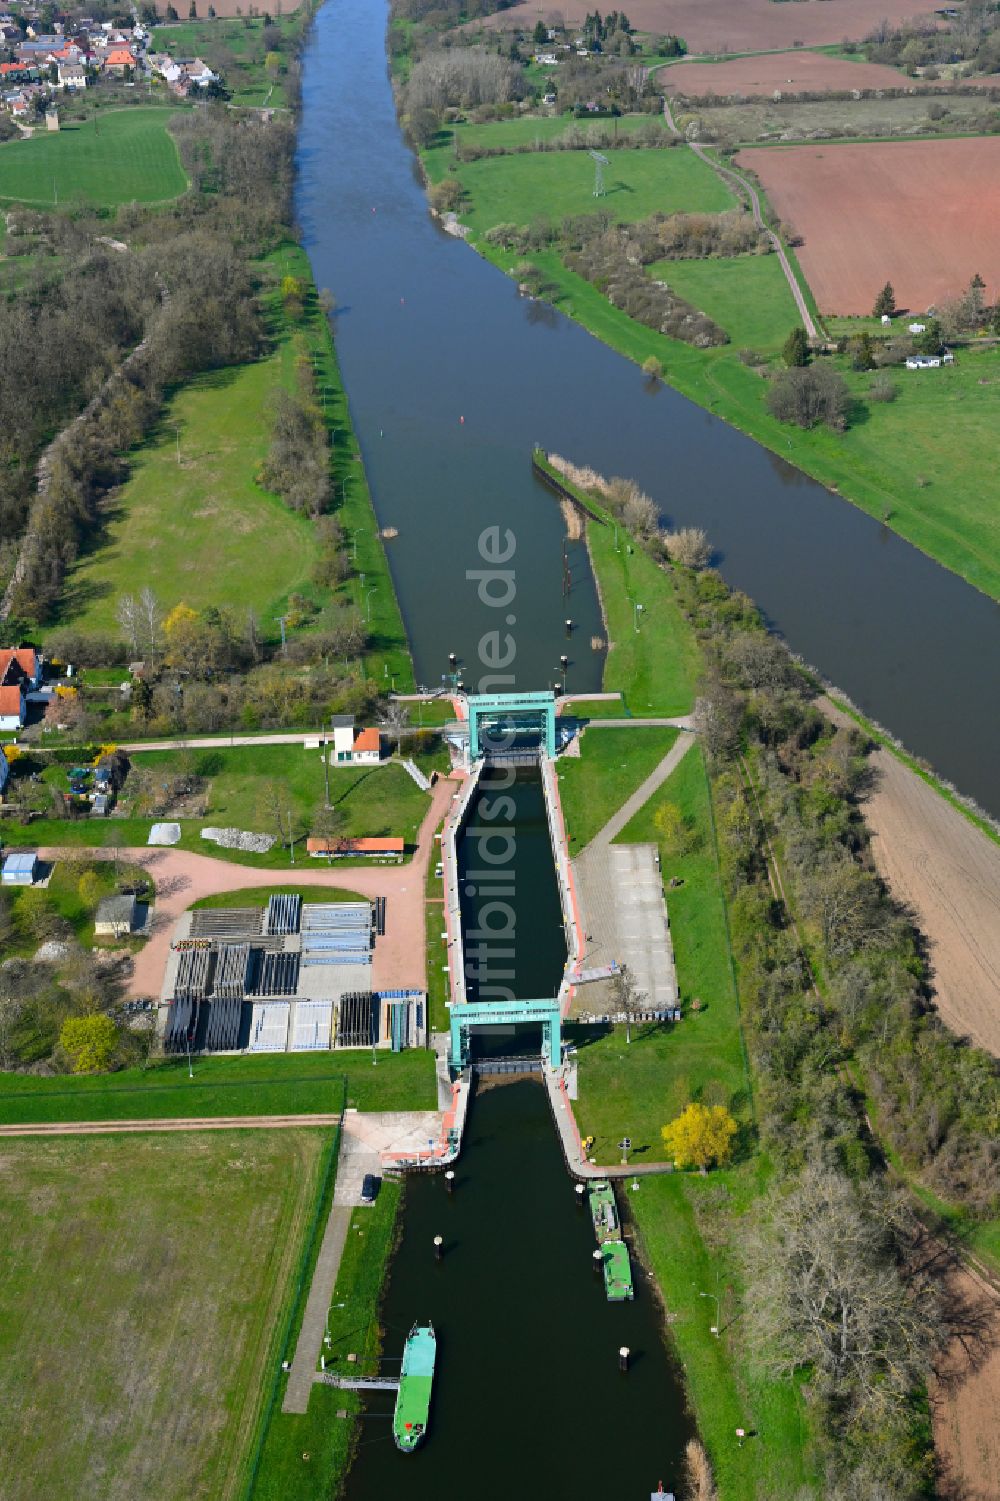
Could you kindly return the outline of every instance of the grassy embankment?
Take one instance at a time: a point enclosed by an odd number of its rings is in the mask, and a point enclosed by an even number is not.
[[[143,1069],[132,1069],[109,1075],[44,1077],[20,1074],[0,1074],[0,1125],[57,1121],[194,1118],[198,1117],[333,1113],[345,1102],[361,1110],[415,1110],[436,1108],[434,1062],[431,1053],[416,1050],[382,1055],[373,1069],[370,1049],[319,1054],[196,1058],[193,1078],[189,1078],[187,1059],[170,1059]]]
[[[335,602],[352,602],[367,619],[371,636],[366,669],[379,679],[394,677],[401,691],[412,685],[412,669],[403,628],[354,433],[327,318],[318,304],[306,255],[290,242],[260,263],[263,297],[272,345],[263,359],[198,378],[174,394],[150,440],[135,454],[131,475],[119,493],[100,542],[72,571],[59,623],[115,633],[117,599],[149,583],[167,611],[181,600],[196,610],[209,606],[256,612],[263,639],[277,640],[277,618],[288,613],[289,596],[296,592],[316,608]],[[294,387],[296,359],[303,353],[312,361],[318,393],[332,435],[333,508],[352,549],[352,575],[336,590],[319,589],[310,577],[318,553],[313,525],[256,482],[269,445],[268,407],[274,390]],[[301,317],[281,300],[277,284],[290,274],[307,289]]]
[[[247,1497],[251,1501],[328,1501],[346,1474],[359,1427],[362,1394],[317,1384],[313,1388],[306,1414],[284,1414],[275,1401]],[[363,1370],[370,1371],[381,1350],[382,1332],[378,1320],[379,1301],[395,1238],[395,1227],[403,1190],[399,1183],[384,1180],[374,1206],[354,1210],[328,1317],[331,1344],[325,1349],[326,1360],[343,1362],[348,1353],[357,1353]],[[341,1409],[350,1414],[346,1420],[336,1417]]]
[[[680,879],[668,902],[684,1019],[670,1028],[638,1026],[629,1045],[620,1026],[600,1038],[579,1029],[579,1128],[595,1137],[598,1160],[613,1161],[622,1133],[631,1135],[639,1161],[664,1160],[660,1128],[691,1100],[727,1105],[741,1124],[737,1165],[704,1179],[687,1173],[647,1179],[629,1200],[646,1254],[663,1295],[701,1436],[710,1456],[723,1501],[778,1501],[815,1493],[817,1479],[809,1449],[807,1419],[795,1384],[768,1378],[744,1343],[739,1318],[739,1220],[767,1184],[767,1163],[754,1153],[752,1096],[742,1036],[709,784],[699,747],[692,748],[666,783],[618,837],[623,841],[659,841],[663,875]],[[645,563],[642,656],[632,669],[642,677],[669,662],[690,695],[699,660],[698,646],[682,614],[673,579],[641,553],[615,552],[613,531],[592,520],[587,527],[612,639],[620,622],[631,621],[632,605],[628,590],[637,562]],[[650,730],[594,730],[584,737],[579,765],[565,762],[570,807],[586,783],[589,802],[601,805],[601,819],[642,780],[637,768],[622,775],[621,755],[647,757]],[[654,819],[663,802],[676,805],[684,825],[683,854],[661,843]],[[716,1306],[702,1292],[722,1298],[722,1338],[710,1336]],[[757,1430],[758,1438],[741,1450],[734,1437],[736,1426]],[[614,652],[608,657],[605,686],[617,686]]]
[[[882,521],[986,593],[1000,599],[1000,519],[993,504],[992,410],[1000,369],[1000,350],[975,348],[960,351],[953,367],[933,372],[892,371],[899,395],[890,403],[866,402],[872,375],[852,371],[847,356],[834,359],[858,402],[847,432],[839,435],[821,427],[807,432],[778,422],[766,410],[762,378],[739,360],[740,350],[749,346],[774,366],[784,339],[797,320],[795,305],[772,257],[661,263],[650,270],[675,286],[730,334],[730,344],[703,351],[649,330],[609,304],[605,294],[565,268],[557,252],[549,250],[530,253],[548,287],[545,297],[605,342],[638,364],[650,357],[660,361],[669,384]],[[489,247],[481,236],[494,224],[593,211],[592,182],[583,171],[565,173],[563,163],[576,153],[514,155],[465,164],[453,162],[449,145],[422,153],[430,181],[456,176],[470,196],[461,216],[471,227],[474,247],[510,275],[522,256]],[[680,147],[666,152],[615,152],[607,178],[620,186],[599,205],[620,220],[636,219],[653,208],[715,211],[735,204],[724,188],[725,201],[712,200],[710,183],[690,171]],[[475,126],[481,145],[501,126]],[[655,163],[663,157],[668,164],[657,182]],[[623,190],[635,173],[634,192]]]
[[[31,956],[40,942],[28,923],[22,923],[24,894],[34,891],[28,902],[43,900],[63,923],[68,925],[76,942],[87,948],[107,946],[117,948],[138,946],[142,941],[135,938],[128,940],[95,937],[93,925],[97,906],[103,899],[115,893],[122,883],[142,883],[152,892],[153,883],[143,870],[122,861],[117,876],[112,862],[97,861],[74,864],[60,862],[56,863],[45,888],[15,887],[6,890],[14,926],[12,935],[4,944],[4,956]],[[80,879],[86,872],[91,890],[81,896]]]
[[[82,202],[90,206],[113,208],[130,202],[153,203],[174,199],[187,190],[188,182],[173,138],[167,127],[174,110],[139,106],[112,110],[85,121],[67,123],[56,135],[42,129],[31,136],[0,145],[0,199],[46,209]]]
[[[441,935],[445,932],[444,911],[444,879],[436,874],[435,867],[440,857],[440,843],[436,839],[428,866],[425,887],[425,933],[427,980],[428,985],[427,998],[429,1026],[434,1030],[447,1031],[449,1026],[449,1015],[447,1005],[450,995],[446,940]],[[443,830],[443,821],[437,832]]]
[[[5,1249],[4,1318],[0,1332],[0,1433],[7,1475],[21,1501],[73,1494],[99,1494],[111,1501],[174,1501],[180,1496],[239,1497],[244,1486],[249,1451],[285,1348],[284,1338],[334,1144],[334,1132],[299,1129],[269,1132],[4,1142],[0,1155],[6,1184],[0,1207],[0,1231]]]

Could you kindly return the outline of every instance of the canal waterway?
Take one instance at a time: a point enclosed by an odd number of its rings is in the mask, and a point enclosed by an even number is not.
[[[485,527],[509,528],[516,539],[514,623],[517,657],[511,670],[522,688],[553,682],[568,612],[579,625],[572,638],[569,684],[579,690],[598,687],[602,661],[589,642],[600,631],[597,599],[581,547],[572,548],[573,593],[563,598],[562,525],[557,507],[529,471],[534,442],[607,473],[632,476],[657,500],[671,523],[703,525],[716,548],[725,579],[750,593],[791,646],[960,788],[1000,815],[996,752],[1000,736],[1000,608],[840,498],[666,387],[651,395],[639,370],[561,315],[519,297],[512,283],[430,219],[416,163],[398,130],[386,66],[384,0],[329,0],[320,10],[304,58],[297,211],[318,284],[334,292],[338,348],[379,520],[400,530],[389,555],[420,682],[438,683],[451,650],[462,656],[469,681],[477,680],[476,651],[483,633],[506,625],[466,573],[483,567],[477,543]]]

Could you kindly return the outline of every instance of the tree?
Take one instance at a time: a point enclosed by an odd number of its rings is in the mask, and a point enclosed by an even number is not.
[[[407,706],[397,700],[390,700],[386,707],[383,717],[383,722],[388,736],[398,755],[400,748],[402,734],[409,723],[410,715]]]
[[[679,807],[671,802],[664,802],[657,810],[653,821],[660,841],[668,853],[675,856],[683,856],[690,849],[691,833],[687,823]]]
[[[159,636],[160,622],[160,610],[156,595],[150,587],[146,586],[142,590],[139,601],[139,612],[148,648],[150,662],[154,661]]]
[[[940,322],[936,319],[930,319],[927,323],[923,332],[915,336],[913,341],[914,349],[919,352],[931,355],[937,355],[941,353],[943,345]]]
[[[854,342],[852,357],[852,368],[857,371],[867,371],[875,367],[874,345],[871,336],[867,331],[863,331]]]
[[[712,549],[704,529],[689,526],[673,532],[665,532],[663,538],[665,548],[671,561],[681,566],[697,570],[706,567],[711,557]]]
[[[880,318],[884,316],[892,317],[896,315],[897,309],[893,286],[888,280],[876,297],[873,309],[873,316]]]
[[[80,902],[87,911],[94,911],[101,897],[102,885],[99,875],[93,870],[85,870],[78,880],[77,889]]]
[[[612,977],[611,986],[615,1016],[624,1016],[626,1028],[626,1042],[631,1043],[631,1025],[648,1005],[648,995],[637,987],[632,971],[627,964],[623,964]]]
[[[795,424],[807,429],[823,423],[834,431],[844,431],[851,402],[850,389],[837,371],[825,365],[787,369],[773,381],[768,392],[767,401],[772,414],[781,421]]]
[[[533,33],[533,42],[537,45],[544,46],[548,41],[548,29],[540,18],[536,23]]]
[[[786,366],[791,367],[803,367],[809,364],[810,350],[807,336],[803,327],[797,325],[787,336],[782,349],[782,357]]]
[[[116,614],[118,623],[125,635],[134,660],[138,658],[139,646],[140,615],[134,596],[130,594],[125,594],[119,598]]]
[[[703,1174],[713,1163],[719,1167],[729,1160],[732,1151],[733,1139],[737,1131],[737,1123],[723,1106],[717,1105],[709,1107],[693,1101],[678,1118],[661,1129],[661,1134],[672,1159],[678,1167],[698,1167]]]
[[[334,805],[328,804],[316,811],[313,820],[313,834],[326,842],[328,863],[332,866],[333,860],[343,842],[346,817],[342,809]]]
[[[113,1020],[106,1014],[96,1013],[91,1015],[67,1018],[60,1031],[60,1043],[70,1060],[73,1072],[77,1074],[104,1072],[109,1067],[118,1039],[118,1031]]]

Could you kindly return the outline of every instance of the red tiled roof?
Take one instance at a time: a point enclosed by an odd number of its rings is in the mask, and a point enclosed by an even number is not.
[[[30,678],[34,678],[37,671],[37,654],[34,648],[20,648],[16,649],[0,649],[0,682],[17,682],[19,675],[16,670],[12,677],[7,675],[15,662],[21,673]]]
[[[116,48],[109,53],[106,59],[106,66],[135,66],[135,59],[132,53],[126,48]]]
[[[33,65],[26,62],[9,62],[0,64],[0,75],[6,76],[18,73],[31,71]]]
[[[310,836],[307,840],[307,852],[315,853],[362,854],[366,855],[383,854],[404,854],[404,840],[400,837],[386,837],[382,838],[368,837],[342,839]]]
[[[20,686],[6,686],[0,688],[0,715],[7,716],[12,715],[20,717],[22,709],[22,695]]]
[[[380,735],[377,728],[369,728],[361,731],[354,737],[353,752],[380,752]]]

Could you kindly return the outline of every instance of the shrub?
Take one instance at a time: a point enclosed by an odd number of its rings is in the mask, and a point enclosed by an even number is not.
[[[686,528],[664,534],[664,545],[671,561],[684,567],[700,569],[707,565],[711,555],[711,547],[705,532],[700,528]]]
[[[787,367],[804,367],[809,363],[810,351],[807,335],[801,326],[797,326],[791,330],[784,343],[782,350],[782,357]]]
[[[895,400],[898,394],[898,386],[887,374],[879,374],[873,381],[869,390],[869,400],[881,403],[889,403]]]

